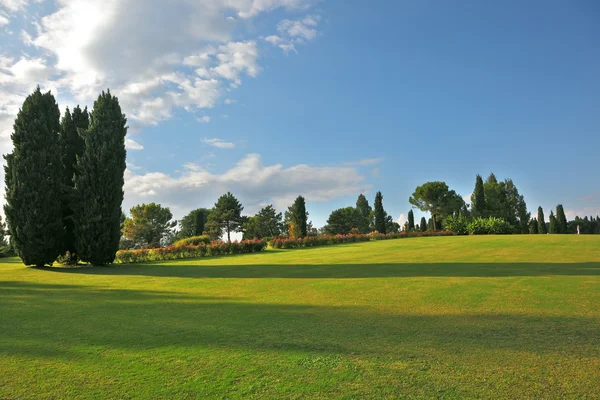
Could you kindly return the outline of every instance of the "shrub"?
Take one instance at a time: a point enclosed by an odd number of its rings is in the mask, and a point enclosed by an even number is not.
[[[129,263],[147,262],[182,259],[197,258],[208,256],[214,256],[234,254],[251,253],[262,251],[266,248],[266,242],[263,240],[244,240],[240,242],[234,242],[228,243],[220,241],[214,241],[207,244],[203,243],[196,245],[189,245],[171,246],[159,248],[152,248],[132,250],[124,250],[117,252],[115,262],[120,264]]]
[[[458,235],[467,235],[469,232],[468,227],[469,223],[468,219],[461,215],[456,216],[452,215],[447,217],[445,221],[445,227],[446,229],[455,233]]]
[[[205,235],[201,235],[199,236],[194,236],[178,240],[173,243],[172,246],[176,247],[189,246],[197,246],[201,244],[210,244],[212,240],[207,236]]]
[[[493,217],[485,218],[474,218],[469,224],[467,228],[469,234],[473,235],[490,234],[508,234],[513,233],[513,227],[504,220],[500,218]]]

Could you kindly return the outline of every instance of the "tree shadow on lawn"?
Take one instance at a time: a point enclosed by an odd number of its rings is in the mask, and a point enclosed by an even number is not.
[[[550,276],[554,275],[577,276],[600,276],[600,262],[570,263],[461,263],[454,262],[442,263],[344,264],[284,264],[262,265],[257,264],[243,265],[211,265],[203,264],[201,259],[191,265],[189,260],[183,260],[187,264],[178,264],[177,261],[160,262],[149,264],[124,264],[107,267],[83,268],[40,268],[41,270],[68,274],[133,275],[161,277],[210,278],[367,278],[392,277],[489,277]]]
[[[180,355],[202,358],[199,348],[218,348],[238,350],[277,351],[370,356],[399,360],[447,354],[485,357],[491,351],[501,350],[533,352],[571,358],[598,356],[600,348],[600,333],[597,318],[535,316],[520,314],[498,314],[428,315],[381,312],[370,307],[247,303],[218,297],[208,297],[138,290],[111,290],[98,287],[70,285],[48,285],[41,283],[0,282],[0,355],[19,356],[37,359],[60,359],[74,360],[84,357],[101,356],[104,351],[118,350],[125,353],[150,352],[154,354],[162,348],[176,351]]]

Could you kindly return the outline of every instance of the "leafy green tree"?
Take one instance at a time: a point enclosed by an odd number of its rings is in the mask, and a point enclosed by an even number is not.
[[[386,213],[385,218],[385,220],[386,234],[399,232],[401,228],[400,224],[394,221],[392,216]]]
[[[375,230],[380,233],[385,234],[386,232],[386,219],[385,211],[383,207],[383,198],[382,194],[379,190],[376,194],[374,204],[374,216]]]
[[[26,98],[14,124],[14,130],[11,136],[14,147],[12,153],[6,155],[5,177],[6,201],[4,208],[12,243],[17,254],[26,265],[42,266],[53,263],[64,248],[64,228],[62,216],[62,168],[59,143],[60,121],[60,112],[54,97],[50,92],[42,93],[39,87]]]
[[[485,217],[487,212],[486,207],[484,186],[483,181],[481,175],[477,174],[475,186],[473,194],[471,196],[471,207],[472,213],[474,217]]]
[[[244,238],[250,239],[255,238],[273,237],[281,235],[283,230],[282,213],[277,213],[272,205],[268,205],[260,210],[255,216],[249,218],[244,224]]]
[[[359,219],[356,227],[359,229],[360,233],[368,233],[372,230],[370,229],[371,221],[372,210],[366,198],[362,193],[358,197],[356,204],[356,208],[359,214]]]
[[[200,236],[205,232],[209,217],[212,210],[205,208],[199,208],[194,210],[193,210],[181,219],[179,223],[180,229],[176,236],[179,239],[195,236]]]
[[[148,204],[143,204],[132,207],[130,211],[130,217],[125,220],[123,231],[124,236],[128,239],[139,245],[153,245],[153,247],[158,247],[163,239],[170,236],[177,222],[172,220],[173,216],[168,207],[163,207],[159,204],[153,203]]]
[[[414,215],[414,214],[411,208],[408,213],[408,231],[413,231],[415,230]]]
[[[100,94],[94,105],[88,130],[78,130],[85,142],[85,148],[82,155],[77,158],[77,173],[75,177],[75,193],[79,200],[74,206],[75,244],[77,255],[83,260],[99,266],[112,263],[119,246],[121,234],[120,228],[121,208],[123,197],[124,174],[126,166],[125,136],[127,132],[126,117],[122,112],[117,98],[108,91]]]
[[[61,127],[59,143],[61,150],[61,158],[63,170],[63,185],[62,210],[65,229],[64,236],[64,250],[69,252],[73,258],[74,263],[77,260],[76,255],[73,210],[77,208],[77,203],[81,200],[76,194],[74,188],[77,171],[77,158],[82,156],[85,149],[85,144],[84,140],[80,134],[80,130],[84,132],[89,128],[89,115],[86,108],[83,110],[78,106],[74,108],[73,113],[67,108],[61,122]]]
[[[221,234],[226,233],[227,235],[228,242],[232,241],[230,237],[231,232],[237,232],[241,231],[244,219],[241,214],[244,208],[235,196],[229,192],[220,197],[215,204],[213,211],[210,215],[210,220],[214,222],[216,226],[218,226]]]
[[[454,190],[450,190],[445,182],[436,181],[429,182],[417,187],[414,193],[409,199],[410,204],[418,208],[431,214],[433,223],[433,230],[438,230],[438,222],[442,220],[447,216],[460,211],[464,205],[464,200]]]
[[[427,222],[425,218],[426,217],[422,217],[420,221],[419,227],[421,232],[426,232],[427,230]]]
[[[558,224],[558,233],[565,234],[567,233],[568,229],[568,225],[565,213],[562,204],[558,204],[556,208],[556,216]]]
[[[294,237],[306,237],[308,233],[308,213],[306,210],[306,206],[304,197],[298,196],[295,201],[293,205],[289,207],[285,214],[285,225],[289,234],[289,232],[293,232]],[[292,229],[289,228],[293,223]]]
[[[538,223],[536,219],[534,218],[530,220],[529,227],[529,233],[532,234],[538,234]]]
[[[325,227],[325,231],[329,234],[349,234],[353,228],[356,228],[359,220],[361,216],[359,212],[356,208],[352,207],[345,207],[333,211],[330,215],[327,221],[327,225]]]
[[[433,219],[431,218],[429,218],[427,224],[427,230],[429,231],[433,231],[435,230],[433,222]]]
[[[537,219],[538,223],[538,234],[546,234],[547,232],[546,224],[545,222],[543,210],[540,205],[540,207],[538,207],[538,215]]]
[[[551,234],[555,234],[559,233],[558,230],[558,224],[555,216],[552,210],[549,216],[549,233]]]

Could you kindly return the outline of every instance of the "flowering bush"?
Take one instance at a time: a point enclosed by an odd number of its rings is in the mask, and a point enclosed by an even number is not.
[[[118,251],[116,255],[115,263],[132,263],[158,261],[181,259],[196,258],[207,256],[213,256],[233,254],[252,253],[265,250],[266,244],[264,240],[244,240],[240,242],[231,242],[213,241],[208,244],[202,243],[195,245],[182,245],[148,249],[126,250]]]
[[[381,234],[377,232],[372,232],[368,234],[327,235],[309,236],[302,238],[281,238],[277,237],[269,241],[269,246],[276,249],[289,249],[305,247],[312,247],[345,243],[364,242],[374,240],[381,240],[396,239],[410,237],[439,236],[450,236],[455,234],[449,231],[438,231],[436,232],[411,232],[407,235],[405,232],[385,234]]]
[[[211,240],[208,236],[204,235],[200,235],[202,236],[195,236],[184,238],[176,241],[171,245],[175,247],[190,246],[197,246],[201,244],[211,244]]]

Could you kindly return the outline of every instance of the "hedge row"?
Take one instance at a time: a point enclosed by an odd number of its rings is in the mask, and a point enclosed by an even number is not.
[[[218,241],[214,241],[208,244],[202,243],[195,246],[191,245],[185,246],[171,246],[160,248],[129,250],[122,250],[116,253],[115,263],[121,263],[119,264],[170,260],[196,258],[208,256],[214,256],[234,254],[251,253],[263,251],[266,247],[266,242],[262,240],[244,240],[240,242],[233,242],[229,243]]]
[[[494,217],[482,218],[480,217],[471,219],[461,216],[449,216],[444,223],[446,227],[459,235],[467,235],[506,234],[516,233],[515,228],[503,219]]]
[[[448,231],[438,231],[436,232],[409,232],[408,235],[404,232],[399,233],[381,234],[377,232],[373,232],[368,234],[327,235],[310,236],[303,238],[275,238],[269,241],[269,246],[276,249],[289,249],[305,247],[313,247],[346,243],[363,242],[375,240],[382,240],[397,239],[409,237],[442,236],[451,236],[455,233]]]

